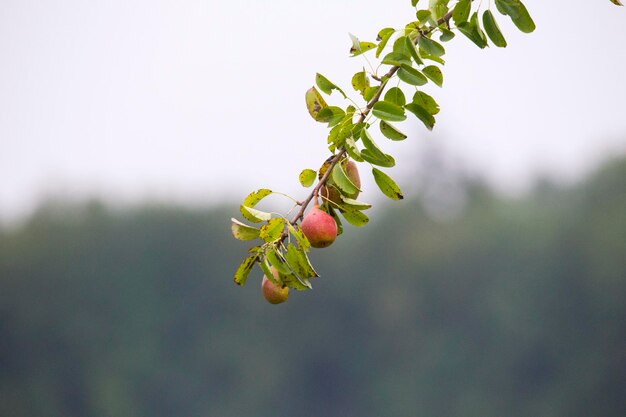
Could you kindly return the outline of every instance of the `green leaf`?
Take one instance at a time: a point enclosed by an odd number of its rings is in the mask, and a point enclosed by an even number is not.
[[[297,242],[300,249],[307,251],[311,248],[310,243],[304,234],[300,226],[295,226],[288,222],[287,223],[289,231],[295,238]]]
[[[363,95],[364,99],[368,102],[375,96],[378,91],[380,87],[379,86],[375,86],[373,87],[368,87],[365,89],[365,93]]]
[[[343,232],[343,225],[341,220],[335,209],[333,208],[331,204],[327,202],[324,206],[328,213],[332,216],[335,221],[337,225],[337,236],[340,236]]]
[[[268,189],[259,189],[249,194],[243,201],[243,205],[251,208],[256,206],[262,199],[272,194],[272,191]]]
[[[530,33],[534,31],[536,27],[534,22],[524,4],[519,0],[495,0],[496,7],[501,14],[509,16],[521,32]]]
[[[467,21],[470,15],[471,9],[471,0],[460,0],[455,6],[453,10],[452,18],[456,26],[460,25],[459,24]]]
[[[371,204],[366,203],[351,199],[347,197],[341,196],[342,202],[342,206],[350,210],[351,211],[360,210],[364,210],[368,209],[372,207]]]
[[[344,193],[348,195],[353,195],[360,191],[358,187],[349,179],[343,168],[341,163],[337,163],[333,168],[331,175],[333,181],[336,186]]]
[[[352,85],[354,90],[360,92],[362,96],[365,92],[366,88],[370,86],[369,77],[368,79],[367,75],[365,71],[363,71],[356,73],[352,78]]]
[[[378,33],[378,37],[379,43],[377,47],[376,54],[375,53],[376,58],[378,58],[386,46],[388,41],[391,37],[395,31],[393,28],[384,28]]]
[[[619,6],[623,6],[623,4],[619,1],[621,0],[609,0],[614,4]]]
[[[395,166],[395,160],[391,155],[385,154],[383,158],[378,157],[372,153],[369,149],[364,149],[360,152],[362,156],[365,161],[377,166],[386,167],[391,167]]]
[[[411,56],[406,54],[400,53],[394,51],[389,53],[385,56],[381,62],[382,64],[387,65],[397,66],[406,65],[411,65]]]
[[[310,187],[314,183],[317,174],[315,170],[311,169],[305,169],[300,173],[299,178],[299,180],[302,186],[305,187]]]
[[[436,84],[437,86],[442,87],[443,81],[443,75],[439,67],[432,65],[431,65],[422,69],[423,74]]]
[[[280,238],[284,230],[285,222],[283,218],[274,218],[269,220],[267,224],[261,227],[260,232],[260,238],[268,243],[276,241]]]
[[[316,73],[316,83],[320,90],[329,95],[332,93],[332,90],[337,90],[342,94],[344,98],[348,98],[347,97],[343,90],[333,83],[326,78],[326,77],[319,73]]]
[[[303,278],[320,277],[317,273],[313,268],[306,254],[303,250],[296,248],[296,246],[291,243],[287,244],[287,249],[285,253],[285,257],[289,265],[298,277]]]
[[[268,263],[268,259],[264,259],[259,262],[259,265],[263,272],[266,277],[273,283],[278,285],[282,285],[282,281],[281,283],[280,280],[277,280],[272,272],[271,267]]]
[[[416,13],[416,17],[420,23],[426,23],[433,22],[433,20],[432,15],[430,10],[418,10]]]
[[[407,138],[407,136],[392,125],[382,120],[381,120],[379,126],[382,134],[386,137],[390,139],[395,141],[399,141],[403,140]]]
[[[451,40],[455,37],[455,33],[450,30],[443,28],[441,28],[441,35],[439,39],[443,42],[447,42]]]
[[[419,65],[423,65],[423,62],[419,54],[419,52],[415,44],[408,35],[405,39],[409,53],[415,62]]]
[[[357,56],[362,54],[376,47],[376,44],[369,42],[361,42],[358,38],[351,34],[350,35],[352,42],[352,46],[350,50],[351,56]]]
[[[274,267],[280,274],[289,274],[293,272],[286,262],[282,254],[278,252],[275,246],[270,245],[266,251],[265,254],[266,259],[269,261],[270,265]]]
[[[361,132],[361,139],[366,149],[369,150],[372,156],[377,159],[386,159],[386,155],[378,146],[373,139],[371,135],[367,129],[363,129]]]
[[[382,192],[388,197],[394,200],[400,200],[404,198],[401,191],[397,185],[388,175],[381,171],[376,168],[372,168],[372,172],[376,183]]]
[[[363,159],[354,139],[351,135],[350,137],[346,138],[344,145],[346,151],[350,157],[354,160],[358,162],[363,162]]]
[[[507,46],[507,43],[495,19],[495,18],[490,10],[486,10],[483,14],[483,25],[488,36],[495,45],[503,48]]]
[[[234,218],[231,218],[231,231],[233,235],[236,239],[244,241],[251,240],[258,238],[260,233],[259,229],[249,226],[241,222]]]
[[[417,3],[418,5],[419,0],[411,0],[412,6],[415,7],[416,7]]]
[[[282,279],[283,284],[292,289],[300,291],[313,289],[309,280],[305,278],[300,278],[292,273],[290,274],[280,275],[281,281]]]
[[[252,222],[257,223],[264,221],[267,221],[271,219],[271,213],[264,212],[241,204],[240,209],[241,214],[248,220]]]
[[[420,48],[424,50],[428,54],[437,57],[443,56],[445,53],[445,49],[442,45],[435,41],[431,39],[424,36],[420,36],[418,43]]]
[[[344,110],[339,107],[335,106],[328,106],[320,110],[317,116],[317,121],[320,122],[328,123],[329,127],[335,126],[342,121],[345,116]]]
[[[393,103],[385,101],[379,101],[374,104],[372,110],[372,114],[376,117],[382,120],[389,121],[403,121],[407,118],[403,109],[403,108]]]
[[[307,108],[311,116],[314,120],[323,122],[323,120],[319,120],[319,113],[328,106],[325,101],[319,92],[315,87],[311,87],[305,94],[305,99]]]
[[[399,106],[403,106],[406,104],[406,100],[405,96],[403,92],[400,88],[397,87],[393,87],[389,89],[385,95],[384,100],[398,105]]]
[[[435,124],[435,120],[433,116],[424,108],[417,104],[413,103],[410,103],[405,106],[405,108],[415,115],[418,119],[422,121],[428,130],[432,130]]]
[[[251,255],[244,259],[244,260],[239,266],[236,271],[234,275],[234,280],[236,284],[241,286],[245,285],[247,278],[260,254],[256,253]]]
[[[416,86],[420,86],[427,83],[427,78],[418,70],[406,64],[402,64],[400,69],[397,72],[398,77],[403,81],[408,84]]]
[[[440,110],[439,106],[433,98],[429,95],[421,91],[418,91],[414,94],[412,102],[425,109],[428,113],[432,115],[436,115]]]
[[[359,211],[345,211],[341,213],[348,223],[354,226],[359,227],[365,226],[369,221],[368,216],[363,213]]]
[[[488,46],[486,37],[484,33],[481,29],[479,25],[477,12],[475,12],[469,22],[462,23],[457,26],[458,30],[480,48],[483,49]]]

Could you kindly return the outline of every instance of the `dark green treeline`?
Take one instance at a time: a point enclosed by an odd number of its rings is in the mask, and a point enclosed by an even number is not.
[[[207,212],[158,207],[115,212],[93,203],[78,207],[44,207],[21,228],[0,232],[0,416],[23,417],[326,416],[571,417],[626,416],[626,161],[612,162],[581,185],[566,190],[544,185],[522,200],[503,200],[477,184],[466,184],[467,204],[461,216],[446,223],[430,220],[419,201],[404,201],[376,214],[373,224],[363,229],[351,229],[329,249],[311,255],[323,277],[314,282],[314,292],[292,294],[287,304],[272,307],[261,298],[257,271],[243,289],[232,284],[232,273],[248,246],[231,238],[228,219],[237,210],[235,206]]]

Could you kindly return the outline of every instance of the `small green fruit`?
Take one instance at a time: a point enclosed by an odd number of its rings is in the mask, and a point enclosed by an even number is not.
[[[289,292],[289,288],[285,286],[278,285],[270,280],[264,274],[262,281],[262,292],[264,297],[269,303],[274,304],[279,304],[284,302],[287,300]],[[279,280],[279,274],[277,270],[272,267],[271,270],[275,280]]]
[[[309,241],[312,247],[319,248],[324,248],[330,245],[335,241],[337,234],[337,224],[331,215],[320,209],[317,203],[307,214],[301,223],[302,231]]]

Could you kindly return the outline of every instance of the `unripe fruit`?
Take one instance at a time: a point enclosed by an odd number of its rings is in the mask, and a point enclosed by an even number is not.
[[[274,304],[279,304],[286,301],[288,297],[289,289],[288,287],[275,284],[264,275],[262,282],[262,292],[264,297],[269,303]],[[277,270],[272,267],[271,270],[274,277],[277,281],[279,278],[279,274]]]
[[[301,223],[302,231],[309,241],[312,247],[319,248],[324,248],[330,245],[335,241],[337,234],[337,224],[331,215],[321,210],[316,203],[313,208],[306,215]]]
[[[328,200],[339,206],[342,202],[339,190],[329,181],[328,185],[320,186],[320,195],[323,199]],[[348,178],[356,187],[360,189],[361,183],[357,165],[355,162],[350,160],[343,165],[343,168]],[[354,194],[345,195],[349,198],[356,199],[359,194],[358,189]]]

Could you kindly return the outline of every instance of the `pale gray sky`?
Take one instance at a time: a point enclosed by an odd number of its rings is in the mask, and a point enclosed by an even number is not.
[[[11,218],[28,212],[44,194],[63,192],[84,196],[96,194],[128,202],[151,198],[203,203],[226,197],[240,198],[260,186],[302,195],[296,177],[303,167],[317,168],[327,156],[325,127],[312,121],[305,108],[303,96],[318,71],[349,91],[351,75],[366,64],[361,58],[348,58],[349,31],[364,40],[373,39],[381,27],[402,25],[414,16],[409,1],[331,0],[300,2],[289,0],[218,2],[205,0],[59,1],[3,0],[0,4],[0,217]],[[436,145],[460,157],[502,190],[522,190],[538,172],[566,179],[575,179],[607,155],[626,153],[626,8],[617,8],[608,1],[525,1],[538,26],[530,36],[519,33],[503,16],[499,20],[510,47],[480,50],[461,35],[447,45],[444,88],[429,88],[442,107],[434,133],[408,121],[401,127],[412,135],[402,143],[381,142],[381,146],[398,157],[398,166],[389,172],[401,185],[410,183],[417,154]]]

